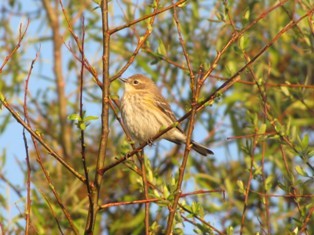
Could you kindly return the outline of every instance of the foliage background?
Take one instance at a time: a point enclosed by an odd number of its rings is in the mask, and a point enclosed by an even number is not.
[[[227,92],[219,91],[207,106],[197,113],[193,138],[211,148],[216,156],[204,158],[191,151],[185,170],[181,196],[174,220],[173,234],[314,234],[313,176],[314,114],[313,2],[309,0],[291,1],[187,1],[160,14],[152,14],[155,8],[162,9],[173,4],[168,1],[109,1],[110,57],[108,66],[111,79],[121,75],[125,77],[135,73],[144,73],[158,84],[179,118],[191,109],[191,99],[205,100],[225,82],[240,75],[240,79]],[[63,1],[64,13],[58,0],[22,1],[15,0],[1,3],[0,30],[0,50],[1,60],[0,79],[1,99],[24,119],[26,106],[29,114],[23,125],[30,125],[32,130],[79,173],[83,176],[85,159],[90,182],[94,182],[99,157],[101,134],[102,91],[96,83],[104,77],[108,80],[103,60],[102,6],[90,1]],[[0,228],[3,233],[19,234],[25,231],[30,234],[53,233],[87,233],[88,215],[92,198],[88,197],[87,187],[61,164],[37,141],[38,147],[34,146],[30,135],[26,134],[29,158],[28,168],[21,129],[10,129],[19,125],[5,104],[0,113],[1,149],[1,203]],[[144,234],[149,229],[151,234],[164,234],[169,224],[168,217],[175,200],[180,169],[185,149],[159,140],[151,147],[145,147],[145,179],[141,165],[135,156],[104,173],[100,188],[95,189],[99,194],[99,203],[105,207],[98,212],[92,231],[96,234]],[[110,108],[108,119],[110,130],[107,138],[105,167],[131,151],[131,147],[114,112]],[[119,80],[111,80],[110,97],[115,101],[123,93]],[[204,84],[191,81],[191,69],[198,80],[208,71]],[[80,80],[84,77],[83,92],[83,109],[80,108]],[[77,126],[82,109],[90,120],[81,121],[81,130]],[[203,85],[198,98],[193,91],[197,84]],[[83,134],[86,150],[82,150],[82,125],[88,124]],[[19,22],[23,22],[20,31],[26,30],[24,38],[19,38]],[[134,20],[150,14],[154,17],[134,23]],[[146,205],[136,200],[159,199]],[[26,81],[29,81],[26,104],[24,98]],[[82,73],[82,51],[87,61]],[[182,123],[188,132],[191,120]],[[177,22],[184,42],[180,41]],[[80,50],[84,33],[84,50]],[[11,190],[8,198],[4,188]],[[25,180],[18,180],[19,175],[25,176]],[[10,211],[18,212],[9,217]],[[121,204],[134,201],[132,205]],[[115,28],[124,24],[124,29]],[[187,60],[192,65],[189,71]],[[118,106],[113,105],[118,114]]]

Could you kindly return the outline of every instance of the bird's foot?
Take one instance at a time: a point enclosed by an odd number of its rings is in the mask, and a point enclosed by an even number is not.
[[[153,144],[153,140],[152,139],[148,139],[146,143],[148,144],[146,145],[152,146]]]

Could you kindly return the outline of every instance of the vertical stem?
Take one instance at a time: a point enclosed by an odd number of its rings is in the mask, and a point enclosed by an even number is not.
[[[31,225],[31,191],[30,193],[31,189],[31,168],[30,163],[28,146],[26,137],[25,128],[23,128],[23,138],[25,149],[26,154],[27,172],[27,193],[25,217],[26,223],[25,230],[25,234],[29,234],[29,230]],[[25,104],[24,107],[26,107]],[[25,113],[25,110],[24,111]]]
[[[167,235],[173,234],[172,229],[173,231],[173,224],[176,211],[178,206],[181,193],[181,189],[183,181],[185,171],[191,146],[191,138],[195,121],[196,107],[196,102],[199,92],[200,87],[198,85],[195,90],[195,78],[186,47],[185,48],[185,43],[181,33],[176,7],[173,8],[174,13],[173,15],[177,28],[179,40],[181,45],[186,62],[189,69],[190,77],[190,87],[192,92],[191,107],[192,105],[191,115],[188,128],[186,140],[186,145],[184,154],[182,162],[179,171],[178,181],[174,197],[173,203],[170,207],[169,211],[170,211],[168,218],[166,232]]]
[[[85,234],[93,234],[97,213],[99,209],[98,203],[100,190],[102,181],[102,175],[98,173],[98,170],[103,168],[105,160],[108,140],[109,128],[109,91],[110,82],[109,77],[109,53],[110,39],[108,19],[108,0],[102,0],[101,3],[102,21],[103,51],[102,62],[103,68],[103,72],[102,103],[102,110],[101,121],[102,125],[101,130],[101,137],[99,147],[97,162],[94,181],[94,186],[92,189],[92,195],[93,202],[90,206],[88,214],[87,222],[85,230]]]
[[[254,135],[253,144],[253,145],[250,158],[251,158],[250,164],[249,177],[247,184],[245,193],[244,204],[241,218],[240,233],[239,233],[240,235],[244,234],[245,224],[247,208],[248,208],[248,201],[250,193],[251,183],[253,179],[253,175],[254,159],[257,140],[256,141],[257,135]]]
[[[86,161],[85,132],[82,128],[81,133],[81,154],[83,167],[86,180],[86,182],[85,182],[88,195],[89,203],[89,212],[91,215],[94,214],[94,202],[92,196],[92,194],[87,166]],[[84,63],[85,53],[84,49],[85,39],[85,33],[84,16],[82,19],[82,43],[81,58],[82,56],[81,68],[79,86],[80,87],[79,98],[79,105],[80,117],[83,121],[84,115],[83,104],[83,100],[84,72]]]
[[[142,179],[144,192],[145,200],[147,200],[149,199],[148,192],[148,187],[146,173],[145,162],[144,155],[144,151],[142,150],[140,154],[137,154],[137,157],[140,163],[142,174]],[[148,202],[146,202],[145,205],[145,234],[148,235],[149,233],[149,207],[150,203]]]

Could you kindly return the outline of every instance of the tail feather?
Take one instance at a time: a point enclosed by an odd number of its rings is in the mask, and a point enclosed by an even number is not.
[[[196,141],[191,140],[192,148],[194,150],[200,154],[204,156],[206,156],[210,154],[211,155],[212,155],[215,153],[206,147],[202,145],[195,142]],[[177,139],[167,139],[167,140],[176,144],[181,145],[183,143],[185,143],[181,140]]]
[[[195,151],[204,156],[207,156],[209,154],[213,155],[215,153],[211,151],[211,150],[204,146],[193,141],[190,143],[192,143],[192,147]]]

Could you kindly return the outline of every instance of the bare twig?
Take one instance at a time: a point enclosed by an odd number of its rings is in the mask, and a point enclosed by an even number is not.
[[[112,207],[118,206],[129,205],[138,204],[142,204],[146,203],[145,204],[153,202],[157,202],[161,200],[162,199],[156,198],[150,198],[152,199],[137,200],[126,202],[113,202],[102,205],[101,205],[99,209],[102,210]]]
[[[149,205],[150,205],[148,200],[149,200],[148,190],[148,186],[146,174],[145,162],[144,155],[144,151],[140,151],[142,152],[139,154],[138,155],[138,161],[139,159],[142,175],[142,180],[144,192],[144,196],[147,201],[145,204],[145,234],[148,235],[149,235]]]
[[[121,206],[126,205],[141,204],[155,202],[165,201],[168,199],[164,198],[148,198],[150,199],[139,200],[120,202],[112,202],[101,205],[99,209],[102,210],[111,207]],[[184,198],[184,197],[200,195],[205,194],[214,193],[219,192],[224,193],[224,190],[220,189],[222,190],[198,190],[193,192],[183,193],[180,196],[180,198]],[[148,183],[155,189],[157,189],[157,187],[149,182]],[[159,189],[158,191],[160,191]]]
[[[17,194],[20,199],[25,197],[24,196],[22,193],[22,190],[18,188],[20,187],[16,186],[11,182],[1,173],[0,174],[0,179],[4,182]]]
[[[188,0],[181,0],[169,6],[162,9],[157,10],[150,14],[142,17],[140,19],[134,20],[131,22],[121,26],[116,27],[110,30],[109,31],[110,34],[114,34],[116,32],[129,27],[140,22],[155,16],[166,11],[175,7],[179,5],[183,4]]]
[[[110,81],[113,81],[121,76],[129,67],[132,64],[140,50],[144,45],[144,44],[150,35],[151,35],[153,27],[153,24],[158,11],[158,6],[159,0],[156,0],[156,6],[149,22],[149,25],[144,35],[145,36],[140,37],[136,47],[128,61],[115,75],[110,78]]]
[[[90,184],[89,176],[87,167],[86,162],[85,132],[84,129],[81,129],[80,133],[81,137],[80,140],[81,146],[81,156],[84,173],[86,179],[85,183],[88,195],[87,194],[89,201],[89,212],[90,214],[94,214],[94,202],[92,196],[92,192]],[[83,122],[84,120],[83,99],[84,76],[84,63],[85,53],[84,49],[85,37],[85,32],[84,17],[82,17],[82,41],[81,62],[81,67],[79,85],[80,90],[79,93],[79,107],[80,117]]]
[[[24,25],[20,24],[19,29],[19,35],[17,43],[9,55],[5,57],[5,58],[1,66],[0,67],[0,74],[1,74],[4,67],[8,62],[19,48],[21,45],[21,43],[26,33],[30,22],[28,21],[30,20],[28,20],[25,28],[23,32],[22,30],[22,26]]]
[[[250,162],[249,177],[244,194],[244,203],[241,220],[240,230],[240,234],[242,235],[243,233],[245,223],[246,215],[246,211],[248,207],[248,202],[251,185],[251,184],[253,177],[253,170],[255,158],[255,151],[257,142],[256,140],[256,136],[254,136],[253,141],[252,140],[253,144],[250,154],[250,158],[251,160]]]
[[[51,212],[52,216],[56,222],[58,229],[61,235],[64,235],[63,231],[61,227],[61,220],[60,222],[53,207],[50,202],[48,197],[42,192],[41,193],[41,194],[47,203],[48,206]]]
[[[93,232],[97,214],[99,207],[98,203],[101,185],[102,180],[102,176],[98,174],[98,170],[103,168],[105,163],[107,146],[108,141],[109,127],[109,90],[110,83],[109,76],[109,70],[110,48],[109,20],[108,11],[108,0],[101,0],[102,26],[103,48],[102,62],[103,72],[102,80],[103,84],[102,91],[102,103],[101,126],[101,136],[99,146],[96,168],[96,171],[94,181],[94,185],[92,193],[93,203],[90,207],[93,206],[93,210],[89,209],[87,221],[85,229],[85,234],[92,234]]]
[[[310,222],[310,218],[311,219],[314,212],[314,207],[311,207],[309,210],[309,211],[306,217],[303,222],[302,226],[299,233],[300,235],[304,233],[305,231],[306,233],[308,223]]]
[[[27,174],[26,186],[27,186],[26,206],[25,217],[26,222],[25,227],[25,234],[28,234],[29,232],[30,225],[31,209],[31,196],[30,198],[31,186],[30,180],[31,174],[31,170],[29,153],[27,141],[26,137],[25,128],[23,128],[23,138],[25,149],[26,156]]]
[[[179,203],[180,208],[189,213],[193,215],[193,219],[194,218],[198,220],[204,225],[208,226],[211,229],[220,235],[224,235],[225,234],[214,227],[209,223],[203,219],[201,218],[197,215]],[[180,215],[186,220],[187,220],[187,217]]]
[[[197,86],[197,90],[195,90],[195,79],[188,54],[185,45],[181,32],[176,7],[174,7],[174,13],[173,15],[176,25],[179,39],[187,65],[190,75],[190,86],[192,94],[191,104],[192,108],[189,122],[188,124],[188,128],[186,140],[186,145],[181,165],[179,169],[179,172],[177,184],[174,194],[174,199],[172,205],[169,206],[169,214],[167,222],[166,234],[169,235],[173,233],[173,223],[179,202],[180,197],[181,193],[181,189],[184,177],[186,166],[188,159],[189,153],[191,149],[191,138],[194,126],[195,120],[196,109],[197,107],[193,105],[196,104],[198,97],[200,86]]]
[[[72,50],[70,46],[65,43],[64,43],[65,45],[77,60],[82,63],[82,61],[84,61],[84,65],[87,70],[92,74],[95,80],[95,81],[98,85],[98,86],[102,87],[102,85],[103,85],[101,81],[99,81],[97,71],[92,67],[87,59],[88,58],[82,57],[84,58],[80,58],[77,56],[75,54]],[[73,29],[73,27],[70,20],[67,15],[62,0],[59,0],[60,5],[65,19],[68,26],[68,29],[77,45],[79,51],[82,56],[83,50],[83,49],[78,36],[75,33]],[[84,55],[85,57],[85,54]]]
[[[216,67],[221,57],[232,44],[236,41],[249,29],[254,26],[258,22],[264,18],[271,12],[284,4],[289,0],[283,0],[276,4],[272,7],[263,12],[254,20],[243,29],[241,31],[237,32],[235,32],[227,43],[223,47],[221,51],[217,52],[217,54],[210,68],[204,73],[203,77],[200,82],[200,83],[204,82],[207,77],[211,74]],[[265,52],[260,50],[261,54]],[[257,55],[258,58],[261,55]],[[275,42],[277,40],[276,38]]]
[[[78,234],[78,231],[74,224],[72,219],[64,204],[63,204],[59,195],[56,191],[53,185],[49,175],[42,162],[38,145],[34,137],[35,136],[31,136],[33,144],[35,149],[36,155],[36,159],[40,166],[43,172],[48,183],[49,187],[56,199],[58,204],[69,222],[71,228],[74,233],[74,234]],[[35,63],[39,56],[39,52],[36,53],[36,58],[32,61],[25,84],[24,103],[23,107],[24,111],[25,121],[26,122],[29,127],[30,125],[30,120],[28,114],[27,102],[28,86],[30,78],[34,63]],[[30,202],[31,204],[30,195],[30,165],[29,161],[28,150],[27,153],[27,158],[28,174],[27,185],[28,183],[27,192],[27,205],[28,211],[26,215],[28,215],[26,221],[27,219],[26,230],[28,231],[30,215]],[[24,141],[26,149],[27,150],[27,145],[25,131],[25,126],[23,129],[23,133]],[[62,232],[59,222],[59,221],[56,217],[56,221],[58,225],[59,230]],[[51,207],[49,203],[49,201],[47,201],[47,202],[50,208]],[[53,209],[51,213],[54,213]],[[28,232],[25,233],[28,234]]]
[[[31,199],[30,195],[31,191],[31,178],[30,180],[31,174],[31,169],[29,155],[27,140],[25,130],[25,126],[23,129],[23,139],[26,153],[27,173],[27,191],[26,210],[26,224],[25,233],[28,234],[29,232],[30,225],[31,207]],[[35,59],[32,60],[30,68],[25,82],[24,93],[24,103],[23,107],[24,115],[24,121],[25,121],[29,124],[27,102],[28,85],[29,83],[30,77],[34,64],[38,58],[39,54],[37,51]]]

